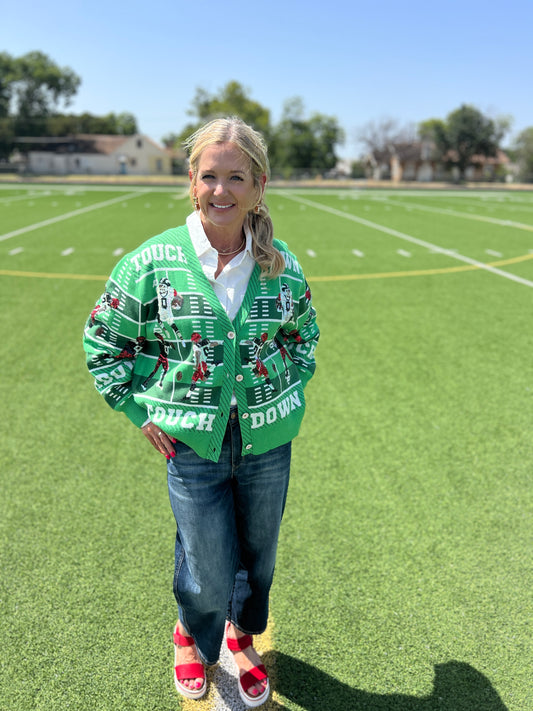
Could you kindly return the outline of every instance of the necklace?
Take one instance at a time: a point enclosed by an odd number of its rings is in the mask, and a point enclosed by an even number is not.
[[[243,240],[239,246],[239,247],[231,251],[223,251],[217,250],[217,251],[220,257],[220,255],[226,256],[230,255],[235,254],[241,250],[245,244],[246,242],[245,238],[243,238]]]

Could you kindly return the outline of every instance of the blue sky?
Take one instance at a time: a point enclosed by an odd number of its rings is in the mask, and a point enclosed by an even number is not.
[[[31,0],[26,4],[0,0],[0,49],[17,57],[31,50],[42,50],[61,66],[70,66],[83,80],[79,91],[68,111],[100,114],[128,111],[136,116],[140,130],[157,140],[171,132],[179,132],[189,120],[187,113],[198,86],[215,93],[230,80],[240,81],[253,99],[270,109],[273,123],[279,120],[285,100],[301,96],[308,114],[319,112],[337,117],[348,138],[340,154],[353,159],[361,152],[355,136],[364,124],[392,116],[403,126],[434,117],[442,118],[463,103],[471,103],[490,116],[510,115],[515,119],[509,140],[522,129],[533,125],[533,52],[531,48],[532,0],[512,0],[496,3],[474,0],[449,0],[436,4],[416,0],[365,2],[342,0],[337,2],[241,1],[210,2],[94,0]]]

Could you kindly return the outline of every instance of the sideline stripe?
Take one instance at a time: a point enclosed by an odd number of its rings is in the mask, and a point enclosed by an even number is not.
[[[466,265],[462,266],[422,270],[415,270],[400,272],[368,273],[345,275],[319,276],[309,277],[308,282],[327,282],[372,279],[399,277],[426,276],[470,271],[474,271],[482,267],[477,265]],[[106,282],[110,275],[73,274],[65,273],[52,273],[30,272],[0,269],[0,276],[7,276],[29,278],[66,279]],[[503,266],[526,261],[533,259],[533,253],[491,263],[482,266],[489,267]]]
[[[231,653],[227,648],[224,637],[221,649],[219,664],[206,670],[208,687],[206,695],[201,700],[190,700],[180,696],[182,703],[182,711],[231,711],[236,708],[240,709],[244,707],[238,692],[238,672]],[[273,651],[273,624],[270,618],[267,628],[262,635],[254,636],[254,646],[261,655]],[[275,664],[269,664],[267,671],[270,679],[271,693],[268,701],[260,707],[266,711],[279,709],[279,697],[276,693]]]
[[[31,231],[80,215],[130,199],[144,195],[145,196],[146,192],[140,192],[130,193],[126,195],[115,198],[63,214],[13,231],[0,235],[0,242]]]
[[[508,272],[496,268],[488,264],[485,264],[461,254],[409,235],[354,215],[304,198],[299,197],[291,193],[283,195],[288,199],[308,206],[363,225],[369,228],[379,231],[408,242],[437,252],[487,271],[496,275],[529,287],[533,287],[533,281],[528,280]]]

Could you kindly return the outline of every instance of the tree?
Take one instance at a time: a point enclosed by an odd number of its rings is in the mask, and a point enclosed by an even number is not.
[[[194,131],[211,119],[230,116],[237,116],[263,134],[268,141],[270,134],[270,111],[257,102],[248,97],[247,90],[238,81],[230,81],[222,88],[218,94],[212,95],[202,88],[197,88],[195,96],[192,101],[192,107],[186,112],[195,119],[193,123],[187,125],[179,135],[177,143],[181,143]]]
[[[530,127],[523,130],[518,136],[515,142],[514,149],[516,152],[517,160],[519,167],[519,176],[522,181],[527,182],[533,182],[533,127]]]
[[[161,138],[161,142],[163,146],[169,149],[173,149],[175,147],[179,145],[179,135],[173,132],[167,134]]]
[[[306,120],[303,102],[300,97],[294,97],[285,102],[282,120],[278,126],[272,127],[270,123],[270,111],[249,97],[246,89],[236,81],[230,81],[214,96],[201,87],[197,89],[188,113],[195,121],[185,127],[179,135],[170,134],[164,138],[165,145],[176,148],[198,128],[213,118],[236,115],[259,131],[268,143],[270,162],[273,170],[289,175],[293,170],[315,174],[327,171],[336,165],[335,147],[344,141],[344,132],[339,126],[336,118],[316,113]]]
[[[9,115],[12,93],[12,87],[14,76],[14,61],[12,57],[4,52],[0,52],[0,158],[7,157],[10,152],[14,135],[13,125]]]
[[[314,138],[316,148],[315,153],[315,162],[313,166],[318,171],[322,172],[334,168],[338,162],[338,158],[335,152],[335,146],[344,144],[345,136],[343,129],[339,126],[337,118],[319,113],[313,113],[309,120],[309,128]]]
[[[46,55],[38,51],[34,51],[14,60],[10,84],[11,99],[14,104],[14,112],[15,116],[14,127],[16,135],[37,135],[43,132],[47,119],[62,102],[67,107],[78,89],[82,80],[69,68],[61,68]]]
[[[353,179],[361,179],[366,177],[365,163],[362,161],[352,161],[350,167],[350,177]]]
[[[464,180],[466,170],[471,163],[474,156],[492,157],[497,154],[500,142],[510,126],[510,119],[506,117],[494,120],[482,114],[479,110],[472,106],[464,104],[457,109],[451,112],[444,121],[437,119],[431,119],[420,124],[418,133],[427,138],[433,137],[439,156],[452,165],[458,166],[460,180]]]
[[[13,83],[15,79],[15,60],[8,54],[4,52],[0,52],[0,119],[8,117],[10,111],[10,107],[13,90]]]
[[[45,133],[49,136],[65,136],[73,134],[98,134],[121,135],[133,135],[138,132],[136,119],[131,113],[124,113],[118,114],[110,113],[104,116],[95,116],[86,112],[80,115],[70,114],[55,114],[47,119]]]
[[[301,97],[294,97],[285,101],[281,122],[274,130],[270,143],[271,163],[274,171],[278,171],[288,177],[293,173],[301,174],[308,173],[312,175],[323,173],[335,167],[338,160],[335,151],[335,147],[344,142],[344,132],[339,125],[336,118],[318,113],[313,113],[307,121],[304,117],[304,105]]]
[[[70,68],[61,68],[42,52],[35,51],[16,58],[4,52],[0,53],[0,158],[7,158],[12,151],[15,135],[37,135],[46,131],[47,121],[54,113],[61,103],[68,105],[82,81]]]
[[[418,134],[421,139],[433,140],[436,143],[437,147],[441,147],[445,153],[448,148],[446,133],[446,125],[444,120],[435,118],[433,119],[429,119],[422,122],[418,125]]]
[[[128,112],[122,112],[116,115],[110,114],[115,117],[116,130],[117,134],[122,135],[133,135],[138,133],[137,121],[134,115]]]
[[[356,132],[356,140],[363,144],[366,150],[370,153],[377,151],[386,151],[392,144],[409,142],[414,140],[415,134],[413,127],[409,126],[401,127],[396,119],[389,117],[385,117],[377,121],[370,121],[361,127]]]

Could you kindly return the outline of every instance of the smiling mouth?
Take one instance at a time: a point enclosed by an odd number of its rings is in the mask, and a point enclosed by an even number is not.
[[[226,204],[222,205],[214,203],[211,203],[213,207],[217,208],[218,209],[227,209],[232,207],[234,205],[232,204]]]

